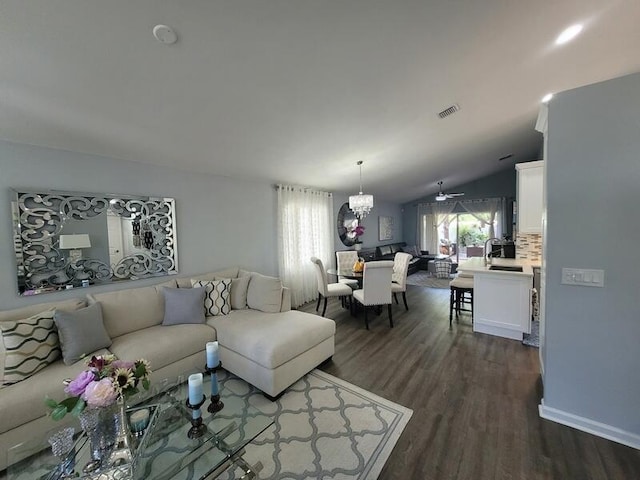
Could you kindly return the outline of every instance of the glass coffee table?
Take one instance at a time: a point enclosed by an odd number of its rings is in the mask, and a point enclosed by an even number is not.
[[[186,374],[173,383],[163,381],[147,399],[136,405],[136,408],[149,408],[153,412],[152,420],[142,436],[134,438],[135,458],[131,467],[83,473],[83,469],[91,460],[90,443],[84,433],[75,434],[73,451],[62,459],[54,456],[48,442],[50,435],[15,446],[8,451],[9,466],[7,470],[7,480],[54,480],[70,478],[82,478],[96,480],[118,480],[122,479],[149,480],[182,479],[186,480],[213,479],[232,466],[239,467],[247,479],[253,478],[262,467],[249,465],[243,460],[244,448],[261,433],[273,424],[273,419],[262,413],[248,403],[243,395],[236,394],[221,385],[220,395],[225,408],[213,414],[205,411],[210,403],[209,396],[202,408],[202,416],[206,431],[203,436],[192,440],[186,435],[191,427],[190,412],[185,405],[187,394]],[[210,378],[205,374],[204,392],[210,392]],[[52,421],[52,434],[61,429]],[[76,431],[81,432],[80,428],[76,421]]]

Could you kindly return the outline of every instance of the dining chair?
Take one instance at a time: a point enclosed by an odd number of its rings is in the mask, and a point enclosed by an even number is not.
[[[358,259],[358,252],[354,251],[346,250],[348,251],[336,251],[336,263],[338,271],[343,270],[351,270]],[[349,279],[338,275],[338,282],[348,285],[353,289],[358,289],[359,285],[358,281],[353,279]]]
[[[405,308],[408,312],[408,306],[406,298],[406,290],[407,286],[406,282],[409,263],[412,258],[412,255],[404,252],[399,252],[395,254],[393,265],[392,284],[392,288],[391,288],[395,302],[398,304],[397,294],[402,293],[403,300]]]
[[[369,330],[368,315],[368,307],[387,305],[390,327],[393,328],[392,312],[391,308],[392,298],[391,286],[392,282],[393,265],[393,261],[375,261],[365,263],[363,277],[363,288],[353,292],[353,296],[356,301],[363,305],[365,316],[365,327]]]
[[[316,313],[319,309],[321,299],[324,298],[324,304],[322,314],[323,318],[325,314],[327,306],[327,301],[329,297],[348,297],[350,300],[354,292],[350,286],[340,283],[335,283],[329,284],[327,280],[327,275],[325,269],[321,260],[316,257],[311,257],[311,261],[313,262],[315,267],[318,286],[318,298],[316,308]]]

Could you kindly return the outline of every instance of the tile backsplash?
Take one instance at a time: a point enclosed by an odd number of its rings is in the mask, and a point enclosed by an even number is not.
[[[518,233],[515,240],[516,246],[516,258],[525,259],[535,261],[540,261],[542,253],[542,236],[539,234],[524,234]]]

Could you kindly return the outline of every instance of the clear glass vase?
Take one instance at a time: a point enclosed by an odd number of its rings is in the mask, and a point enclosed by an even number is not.
[[[79,421],[82,428],[90,442],[91,461],[82,468],[85,473],[89,473],[107,465],[107,457],[115,442],[116,436],[116,431],[114,417],[117,411],[116,405],[112,406],[99,408],[85,408],[79,416]]]

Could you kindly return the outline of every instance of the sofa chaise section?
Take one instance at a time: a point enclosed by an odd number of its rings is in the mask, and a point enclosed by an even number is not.
[[[296,311],[289,311],[275,314],[248,310],[237,310],[228,315],[208,318],[208,323],[216,329],[220,346],[220,357],[223,368],[246,380],[270,396],[275,397],[281,393],[289,386],[325,360],[329,359],[334,353],[335,322],[329,319]]]

